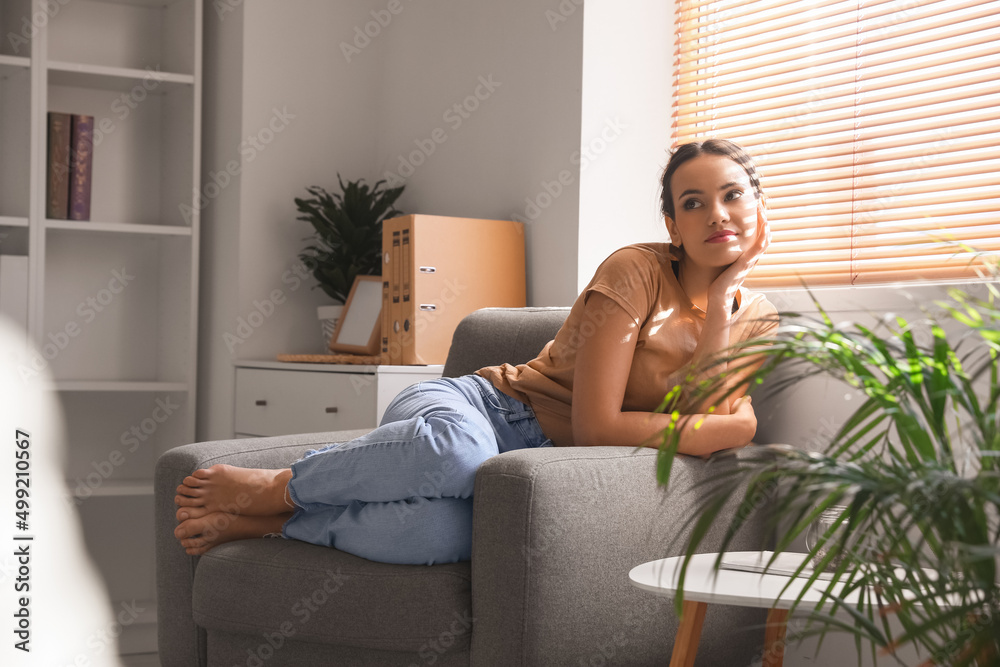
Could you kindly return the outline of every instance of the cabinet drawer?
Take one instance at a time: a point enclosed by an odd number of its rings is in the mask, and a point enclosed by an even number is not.
[[[266,436],[365,428],[374,428],[376,424],[376,386],[374,374],[364,374],[290,371],[244,368],[236,368],[236,400],[235,431],[242,434]]]

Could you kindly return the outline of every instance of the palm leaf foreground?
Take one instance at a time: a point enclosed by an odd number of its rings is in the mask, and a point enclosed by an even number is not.
[[[691,557],[728,503],[739,503],[726,529],[721,553],[761,501],[778,488],[782,501],[769,504],[768,519],[777,536],[775,554],[787,550],[828,507],[848,507],[811,548],[821,567],[834,570],[820,603],[809,609],[810,634],[841,630],[853,633],[860,663],[863,652],[895,655],[900,645],[914,645],[926,665],[1000,665],[1000,590],[997,579],[1000,490],[1000,431],[998,427],[1000,320],[995,286],[987,284],[989,292],[983,299],[954,289],[935,316],[928,313],[920,322],[895,321],[870,328],[858,324],[836,325],[820,306],[818,318],[783,312],[779,337],[763,352],[765,363],[750,377],[755,386],[780,368],[765,388],[779,392],[812,375],[827,374],[861,390],[866,399],[818,453],[781,445],[755,447],[706,482],[687,527],[692,529],[685,553]],[[684,398],[674,390],[660,407],[675,416],[664,435],[657,460],[658,483],[667,486],[687,408],[720,389],[721,376]],[[761,350],[731,349],[726,359],[730,373],[749,367],[749,356]],[[676,606],[682,611],[684,563]],[[856,591],[856,602],[845,599]]]

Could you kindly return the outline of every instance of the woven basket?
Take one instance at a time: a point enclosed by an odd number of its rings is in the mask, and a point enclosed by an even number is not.
[[[372,365],[377,365],[381,363],[381,357],[377,355],[331,354],[277,354],[277,360],[282,362],[299,363],[353,364]]]

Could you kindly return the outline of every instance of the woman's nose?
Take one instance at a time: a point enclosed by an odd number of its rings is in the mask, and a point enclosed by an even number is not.
[[[709,207],[709,223],[712,224],[728,222],[730,217],[729,215],[729,211],[724,202],[720,200],[714,200],[712,204]]]

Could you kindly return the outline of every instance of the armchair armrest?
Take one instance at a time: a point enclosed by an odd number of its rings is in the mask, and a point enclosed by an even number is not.
[[[656,450],[624,447],[557,447],[510,451],[486,461],[478,470],[474,495],[472,562],[473,619],[472,665],[571,665],[621,662],[634,665],[661,665],[669,657],[678,623],[671,601],[632,588],[627,576],[630,568],[648,561],[682,554],[687,535],[678,535],[696,500],[695,485],[734,461],[729,457],[705,460],[683,456],[674,463],[668,495],[655,484]],[[710,605],[704,626],[698,664],[749,664],[763,642],[763,611]],[[769,536],[764,527],[765,501],[729,550],[755,550],[769,547]],[[717,550],[723,532],[714,528],[702,551]]]
[[[287,468],[309,449],[326,443],[346,441],[365,434],[366,430],[303,434],[275,437],[226,440],[199,443],[176,447],[167,451],[157,459],[154,479],[158,639],[160,661],[166,667],[188,667],[206,664],[205,631],[195,624],[192,615],[192,596],[194,575],[198,557],[187,555],[173,536],[173,531],[177,524],[174,500],[177,486],[194,470],[221,463],[254,468]]]

